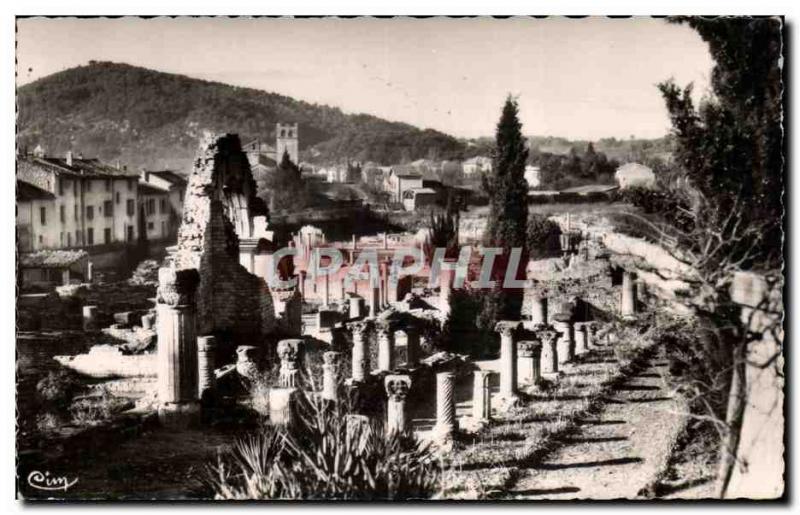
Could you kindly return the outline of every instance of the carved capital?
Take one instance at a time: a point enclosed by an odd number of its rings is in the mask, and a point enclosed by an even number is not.
[[[518,357],[523,357],[527,358],[534,357],[540,354],[542,345],[539,341],[529,340],[518,342],[517,347]]]
[[[553,329],[546,325],[545,328],[537,331],[537,335],[542,344],[542,345],[549,346],[553,345],[560,334],[559,332]]]
[[[513,336],[519,329],[521,325],[521,322],[513,321],[498,321],[495,327],[495,331],[506,337]]]
[[[386,375],[384,383],[389,399],[395,402],[401,402],[406,400],[411,386],[411,378],[407,375]]]
[[[172,267],[164,267],[159,269],[159,285],[157,289],[157,303],[171,306],[190,305],[194,303],[195,293],[200,281],[199,273],[194,269],[187,269],[179,270]]]
[[[339,352],[332,351],[328,351],[323,354],[323,361],[325,365],[336,367],[340,364],[341,356]]]
[[[286,339],[278,342],[277,349],[277,354],[281,360],[282,364],[290,364],[291,366],[295,366],[297,362],[301,357],[303,352],[303,339]]]
[[[368,320],[361,320],[348,323],[347,326],[352,332],[355,337],[363,337],[373,326],[372,321]]]

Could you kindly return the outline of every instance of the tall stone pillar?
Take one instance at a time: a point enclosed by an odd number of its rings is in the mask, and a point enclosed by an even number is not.
[[[367,336],[370,326],[369,322],[363,321],[349,323],[348,326],[352,332],[353,343],[352,352],[352,374],[351,378],[353,382],[363,382],[367,376],[368,370],[368,359]]]
[[[434,428],[434,433],[439,440],[447,440],[452,438],[457,428],[457,423],[455,405],[455,373],[447,371],[445,372],[440,372],[436,374],[436,386],[437,414],[436,424]]]
[[[517,345],[518,359],[518,379],[521,384],[537,385],[541,379],[541,362],[542,346],[541,342],[533,340],[520,341]]]
[[[332,401],[338,401],[338,377],[340,361],[340,353],[332,351],[323,353],[323,363],[322,367],[323,371],[322,390],[321,394],[322,398]]]
[[[384,383],[388,395],[387,412],[387,421],[386,430],[387,434],[399,433],[404,434],[408,432],[410,428],[409,420],[406,409],[406,401],[411,385],[411,379],[409,375],[386,375]]]
[[[380,371],[388,372],[394,370],[394,328],[389,325],[382,324],[377,327],[378,359],[377,368]]]
[[[579,322],[574,325],[575,343],[575,355],[581,355],[586,353],[589,351],[588,340],[588,328],[587,323]]]
[[[440,310],[447,314],[449,314],[451,310],[451,298],[454,281],[455,271],[447,267],[442,267],[440,270],[440,302],[439,306]]]
[[[620,313],[623,318],[630,318],[635,316],[636,312],[636,291],[635,274],[628,271],[624,271],[622,281],[621,301],[620,308]]]
[[[557,342],[557,357],[559,365],[565,364],[574,360],[574,353],[575,349],[570,318],[568,315],[560,314],[555,316],[553,324],[554,328],[559,334],[559,338]]]
[[[208,335],[198,337],[197,343],[198,357],[198,396],[201,400],[214,390],[216,381],[215,372],[215,362],[216,340],[214,336]]]
[[[407,327],[405,331],[406,335],[406,349],[407,353],[406,368],[411,369],[416,368],[419,362],[420,346],[420,337],[419,330],[415,327]]]
[[[98,329],[97,318],[98,307],[94,305],[87,305],[82,307],[83,327],[83,331],[94,331]]]
[[[516,335],[519,328],[519,322],[501,321],[496,324],[495,330],[500,333],[500,395],[505,398],[516,398],[517,394],[517,358],[515,340]]]
[[[532,324],[548,324],[548,300],[545,294],[534,294],[532,298],[531,320]]]
[[[491,397],[490,382],[493,372],[485,370],[478,370],[474,372],[473,399],[473,418],[479,422],[488,422],[491,418]]]
[[[596,322],[590,321],[585,324],[586,328],[587,347],[590,351],[595,345],[595,339],[598,330],[598,326]]]
[[[546,326],[537,330],[537,335],[542,344],[541,360],[540,361],[540,369],[542,376],[550,376],[559,372],[559,364],[557,346],[558,332]]]
[[[380,263],[379,267],[380,275],[380,300],[379,304],[382,309],[388,306],[388,288],[389,284],[388,263],[385,261]]]
[[[93,280],[94,273],[93,272],[94,266],[93,264],[90,260],[87,264],[87,271],[86,282],[91,283]]]
[[[173,268],[160,268],[159,273],[159,284],[157,292],[158,380],[159,418],[164,425],[185,427],[199,422],[198,381],[198,359],[197,348],[195,294],[200,278],[197,270],[177,270]]]

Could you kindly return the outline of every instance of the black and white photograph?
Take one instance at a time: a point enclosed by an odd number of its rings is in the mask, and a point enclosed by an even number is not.
[[[609,501],[670,504],[680,501],[787,501],[790,458],[784,334],[789,242],[788,62],[791,25],[780,11],[761,16],[281,16],[14,16],[14,84],[5,76],[14,105],[13,154],[16,184],[4,183],[9,212],[14,191],[15,225],[4,222],[13,252],[15,303],[3,328],[14,333],[14,406],[14,495],[18,505],[109,501],[491,502],[496,505]]]

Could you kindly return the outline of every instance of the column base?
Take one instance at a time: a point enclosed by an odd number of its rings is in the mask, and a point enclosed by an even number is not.
[[[433,428],[432,435],[433,440],[440,446],[452,446],[457,432],[457,425],[441,425],[437,423]]]
[[[198,426],[200,422],[200,415],[201,409],[199,401],[186,401],[188,402],[164,403],[158,406],[158,418],[160,423],[165,427],[180,429],[184,429]]]
[[[517,393],[513,393],[511,394],[501,394],[495,398],[492,398],[493,406],[496,406],[496,409],[501,412],[505,412],[511,409],[520,405],[521,399]]]

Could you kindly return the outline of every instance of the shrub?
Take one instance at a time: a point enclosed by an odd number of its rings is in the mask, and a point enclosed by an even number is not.
[[[48,403],[63,407],[68,405],[81,388],[80,384],[74,375],[64,370],[50,371],[47,376],[40,380],[36,385],[36,389],[41,399]]]
[[[527,231],[527,240],[531,258],[540,258],[560,255],[561,247],[560,241],[561,231],[560,226],[554,221],[549,219],[544,215],[533,213],[529,216]]]
[[[430,448],[417,442],[412,435],[386,435],[380,424],[353,424],[344,401],[335,406],[308,395],[300,405],[297,424],[290,430],[266,426],[257,434],[239,440],[228,454],[219,457],[216,465],[210,467],[210,483],[217,499],[275,499],[402,500],[428,498],[438,489],[441,469]]]

